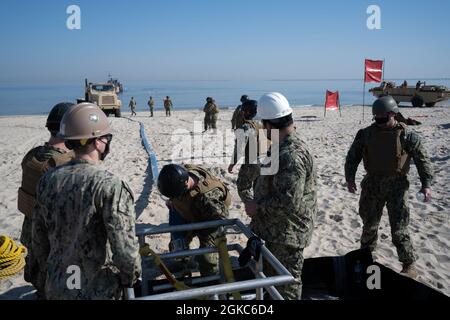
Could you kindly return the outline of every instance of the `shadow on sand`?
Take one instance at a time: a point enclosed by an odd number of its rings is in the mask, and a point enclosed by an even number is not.
[[[153,177],[151,160],[150,162],[150,159],[147,164],[146,173],[146,177],[144,183],[143,189],[138,199],[137,199],[135,204],[136,218],[138,218],[147,207],[149,203],[149,198],[152,192],[155,179],[155,177]]]

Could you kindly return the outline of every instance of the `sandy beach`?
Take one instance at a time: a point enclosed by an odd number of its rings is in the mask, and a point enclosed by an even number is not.
[[[356,195],[347,192],[344,176],[344,163],[346,154],[357,131],[371,123],[370,107],[366,107],[365,121],[362,121],[361,107],[344,107],[340,118],[338,111],[328,111],[325,119],[322,108],[295,108],[294,116],[297,129],[308,144],[317,162],[318,176],[318,209],[312,243],[305,251],[305,258],[323,256],[342,255],[359,247],[362,223],[357,213],[360,188],[359,184],[365,172],[361,164],[357,175],[358,191]],[[409,228],[419,259],[417,263],[420,281],[450,295],[450,110],[447,106],[421,109],[401,108],[404,117],[411,117],[421,121],[422,125],[412,127],[420,135],[432,161],[435,177],[432,203],[420,203],[414,194],[421,188],[415,165],[411,165],[410,180],[410,196],[411,222]],[[143,122],[149,140],[156,154],[159,169],[170,161],[191,163],[191,157],[216,174],[230,187],[233,199],[229,217],[241,219],[245,223],[250,222],[236,193],[237,166],[234,174],[228,174],[227,168],[232,149],[230,125],[232,110],[221,110],[218,123],[219,135],[197,133],[202,127],[203,113],[199,110],[174,111],[172,117],[167,118],[163,111],[157,110],[154,118],[150,118],[148,112],[140,112],[132,119]],[[167,209],[157,190],[152,184],[148,156],[141,143],[138,123],[127,119],[110,117],[114,135],[111,147],[112,151],[102,166],[128,182],[134,192],[139,225],[157,225],[168,221]],[[0,118],[0,142],[2,149],[0,160],[0,175],[3,181],[0,191],[0,234],[9,236],[17,241],[20,237],[23,216],[17,209],[17,191],[21,181],[21,160],[29,149],[48,140],[48,133],[44,127],[46,116],[9,116]],[[376,260],[397,271],[401,269],[395,248],[392,244],[388,219],[386,211],[380,225],[378,246],[375,255]],[[23,280],[23,272],[0,283],[0,299],[32,299],[32,287]],[[158,251],[165,251],[168,247],[168,236],[146,240]],[[181,148],[190,151],[192,145],[195,151],[177,154],[176,150]],[[123,115],[129,117],[129,110],[124,110]]]

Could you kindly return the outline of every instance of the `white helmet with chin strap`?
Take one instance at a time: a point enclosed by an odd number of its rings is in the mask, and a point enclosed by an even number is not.
[[[281,118],[287,116],[293,112],[287,99],[281,94],[277,92],[270,92],[265,94],[259,99],[257,112],[256,119],[261,120],[272,120]]]

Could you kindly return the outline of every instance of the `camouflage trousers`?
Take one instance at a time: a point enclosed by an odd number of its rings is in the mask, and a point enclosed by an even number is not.
[[[276,288],[286,300],[301,300],[302,292],[302,282],[301,277],[304,260],[303,253],[303,248],[296,247],[266,242],[265,245],[291,274],[294,278],[296,282]],[[277,275],[274,269],[264,260],[264,273],[268,276],[273,276]]]
[[[171,243],[175,243],[176,241],[180,241],[184,242],[184,247],[188,248],[194,237],[198,237],[199,241],[199,248],[211,247],[215,247],[215,239],[221,235],[217,229],[205,229],[200,231],[192,232],[175,232],[171,233]],[[217,253],[208,254],[196,256],[196,260],[199,265],[199,270],[202,276],[206,276],[218,274],[218,266],[219,258]],[[174,210],[169,210],[169,225],[178,225],[190,223],[182,217],[179,213]]]
[[[361,195],[359,203],[359,213],[363,222],[363,230],[361,238],[361,248],[368,247],[373,251],[376,246],[378,235],[378,228],[385,204],[388,212],[391,230],[392,240],[396,248],[400,262],[408,265],[417,259],[411,241],[408,229],[410,214],[408,204],[408,196],[409,182],[406,176],[394,177],[371,177],[366,175],[361,183]]]
[[[206,113],[205,115],[204,122],[204,130],[206,131],[211,128],[213,129],[217,129],[217,114],[210,114]]]
[[[254,197],[253,192],[254,183],[260,174],[260,166],[256,164],[243,164],[240,168],[237,179],[237,188],[238,194],[240,198],[244,203],[247,202],[252,201]]]
[[[27,256],[25,258],[26,264],[24,270],[24,277],[25,281],[30,282],[31,282],[31,278],[30,263],[30,255],[32,239],[32,219],[26,216],[25,216],[23,221],[22,230],[20,238],[21,243],[27,248],[28,252]]]
[[[27,249],[27,254],[25,258],[26,263],[24,269],[24,281],[31,283],[35,287],[37,291],[37,295],[39,299],[45,297],[43,285],[39,283],[38,278],[38,271],[40,271],[35,269],[37,268],[32,268],[32,266],[37,266],[33,259],[31,244],[32,244],[32,219],[26,216],[25,216],[22,227],[22,233],[21,231],[20,241]]]

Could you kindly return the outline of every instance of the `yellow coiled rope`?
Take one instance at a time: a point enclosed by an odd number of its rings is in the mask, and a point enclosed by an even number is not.
[[[18,246],[13,240],[6,236],[0,236],[0,281],[17,273],[23,269],[25,265],[25,257],[27,253],[27,249],[22,245]]]

